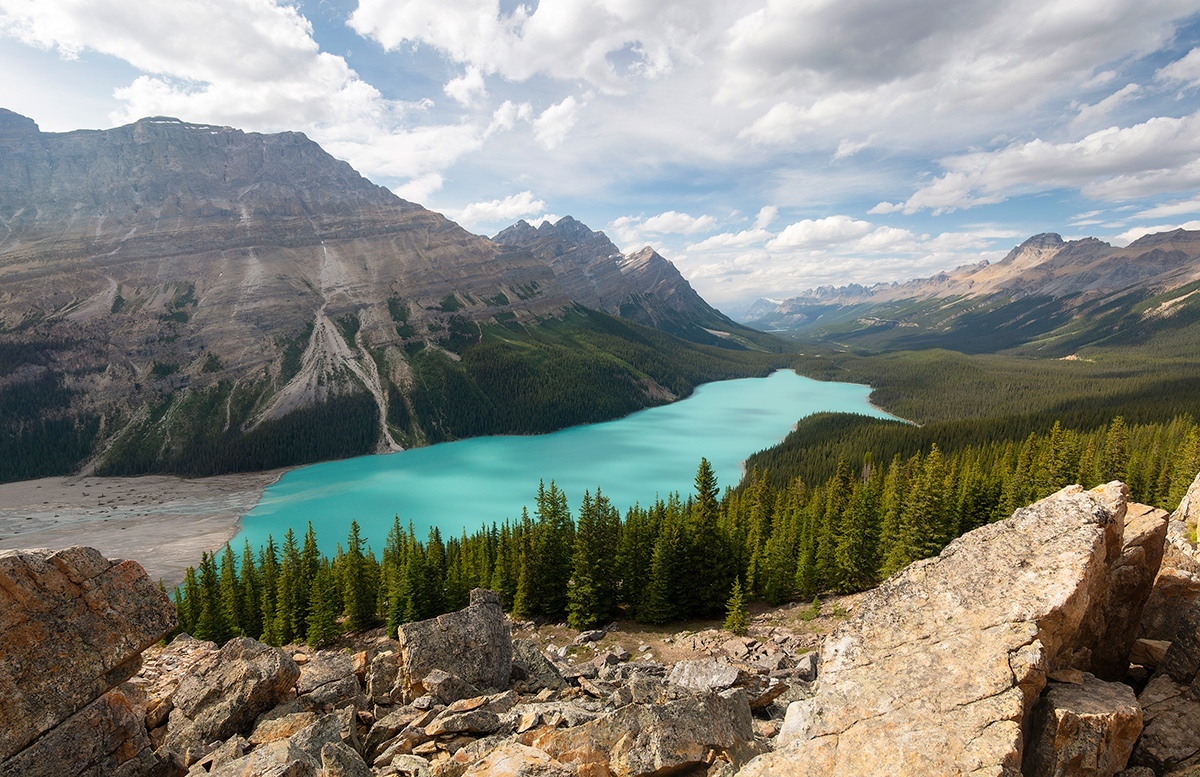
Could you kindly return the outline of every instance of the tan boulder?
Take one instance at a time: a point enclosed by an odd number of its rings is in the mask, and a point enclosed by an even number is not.
[[[1168,520],[1167,511],[1135,503],[1128,505],[1124,521],[1121,555],[1111,568],[1109,589],[1106,595],[1106,606],[1099,614],[1104,624],[1092,647],[1091,672],[1105,680],[1120,681],[1125,677],[1129,663],[1127,658],[1137,637],[1144,608],[1155,582],[1162,560]]]
[[[1178,506],[1170,516],[1164,562],[1168,565],[1191,573],[1200,574],[1200,550],[1194,540],[1200,516],[1200,474],[1198,474]]]
[[[246,637],[240,637],[229,641],[215,654],[202,659],[182,681],[172,697],[173,708],[168,719],[168,731],[163,747],[180,755],[190,765],[203,754],[205,745],[213,740],[224,740],[236,734],[247,735],[259,716],[273,708],[293,692],[301,672],[293,659],[281,650]]]
[[[521,742],[541,750],[584,774],[609,774],[615,777],[671,773],[695,767],[711,759],[715,753],[725,753],[733,760],[744,762],[752,753],[753,728],[749,704],[744,690],[734,689],[717,694],[686,695],[682,698],[660,704],[632,704],[573,728],[541,728],[521,734]]]
[[[144,724],[145,700],[140,691],[129,684],[124,684],[105,693],[46,733],[34,743],[14,756],[0,763],[0,777],[64,777],[68,775],[83,777],[106,777],[110,775],[137,777],[150,774],[159,764],[159,759],[154,753]]]
[[[434,670],[441,670],[478,688],[502,690],[508,687],[513,651],[510,627],[501,608],[499,594],[485,589],[473,589],[468,608],[427,620],[401,625],[398,631],[399,654],[397,685],[400,693],[392,692],[393,700],[402,697],[408,702],[425,692],[420,682]]]
[[[1062,669],[1092,669],[1093,649],[1106,634],[1126,632],[1132,624],[1111,624],[1106,617],[1132,608],[1115,606],[1108,598],[1124,559],[1123,524],[1127,503],[1124,486],[1116,482],[1087,492],[1076,485],[1015,513],[1011,518],[976,529],[949,544],[937,558],[916,562],[865,596],[852,616],[837,627],[824,644],[816,696],[790,705],[774,752],[756,758],[739,772],[745,777],[780,774],[849,777],[866,774],[977,775],[1018,775],[1023,755],[1023,732],[1050,672]]]
[[[1160,672],[1149,683],[1139,696],[1139,701],[1143,709],[1144,721],[1143,733],[1137,743],[1131,760],[1134,765],[1152,768],[1158,774],[1191,767],[1200,769],[1200,726],[1196,725],[1200,717],[1200,696],[1194,686],[1177,682],[1168,674]]]
[[[0,764],[132,675],[139,669],[141,652],[177,626],[175,608],[135,561],[109,561],[93,548],[73,547],[61,550],[0,551],[0,722]]]
[[[565,766],[540,750],[517,743],[512,743],[498,748],[469,767],[464,773],[464,777],[574,777],[575,771]]]
[[[1125,768],[1142,728],[1142,711],[1131,686],[1103,681],[1085,673],[1082,684],[1050,683],[1035,711],[1030,739],[1025,752],[1023,772],[1027,775],[1053,775],[1057,777],[1111,777]]]

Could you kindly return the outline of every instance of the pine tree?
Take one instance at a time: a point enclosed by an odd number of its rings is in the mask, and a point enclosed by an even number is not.
[[[289,528],[285,534],[283,546],[281,550],[281,558],[277,588],[276,610],[274,617],[275,624],[273,632],[282,644],[292,643],[296,636],[294,625],[296,621],[295,616],[298,580],[300,573],[300,552],[293,529]]]
[[[221,603],[224,619],[228,625],[230,636],[246,634],[244,623],[245,619],[242,592],[238,576],[236,559],[229,542],[225,543],[220,562],[219,582]]]
[[[263,629],[261,604],[262,596],[262,588],[260,574],[255,562],[255,558],[248,539],[245,539],[239,572],[239,583],[244,610],[243,615],[243,633],[255,639],[261,639]]]
[[[617,595],[615,572],[615,555],[619,522],[619,517],[609,501],[598,490],[594,501],[586,491],[581,504],[575,536],[571,578],[568,587],[568,625],[577,629],[591,628],[612,618],[616,611]]]
[[[726,604],[726,610],[727,616],[723,625],[724,629],[736,635],[743,636],[748,632],[748,613],[743,597],[740,577],[735,579],[731,592]]]
[[[336,595],[336,586],[331,571],[327,568],[319,567],[313,582],[311,594],[311,606],[306,625],[307,639],[309,646],[315,649],[328,646],[342,634],[337,622],[339,605]]]
[[[261,614],[263,628],[262,641],[275,646],[284,644],[279,630],[278,609],[278,578],[279,574],[278,555],[272,538],[269,534],[267,542],[260,553],[260,562],[262,591]]]
[[[736,573],[731,566],[731,552],[719,527],[719,505],[717,499],[718,488],[715,473],[707,459],[702,457],[695,479],[695,496],[690,506],[687,525],[688,559],[686,563],[692,576],[692,584],[685,593],[684,600],[689,614],[704,615],[719,612],[725,601],[731,580]]]
[[[374,627],[377,622],[375,607],[376,599],[369,566],[363,551],[358,521],[351,521],[342,570],[343,597],[348,628],[353,631],[362,631]]]

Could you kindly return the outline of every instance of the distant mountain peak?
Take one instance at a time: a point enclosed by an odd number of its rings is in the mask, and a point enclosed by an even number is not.
[[[40,129],[34,120],[7,109],[0,108],[0,140],[40,134]]]

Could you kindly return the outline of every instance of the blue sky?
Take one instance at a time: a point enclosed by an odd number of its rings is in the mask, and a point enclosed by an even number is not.
[[[1031,234],[1053,230],[1069,238],[1091,235],[1122,245],[1148,232],[1181,226],[1200,229],[1200,3],[1195,0],[908,0],[547,0],[525,4],[504,0],[176,0],[135,4],[124,0],[0,0],[0,105],[34,118],[45,132],[116,126],[152,114],[261,131],[300,130],[377,182],[482,234],[493,234],[519,218],[535,221],[569,214],[606,233],[624,250],[658,247],[711,302],[733,312],[758,296],[786,297],[817,285],[902,280],[1002,255]]]

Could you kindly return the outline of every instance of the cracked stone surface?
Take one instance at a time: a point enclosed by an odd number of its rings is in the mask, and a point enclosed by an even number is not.
[[[950,543],[938,557],[914,563],[864,598],[856,613],[833,632],[823,648],[816,696],[790,705],[775,751],[754,759],[738,773],[743,777],[781,774],[838,777],[867,774],[978,775],[1019,775],[1023,751],[1022,732],[1051,671],[1092,668],[1094,644],[1115,628],[1105,617],[1128,608],[1113,608],[1108,594],[1118,588],[1112,573],[1121,565],[1127,496],[1123,485],[1115,483],[1086,492],[1076,485],[1017,512],[1011,518],[976,530]]]
[[[93,548],[73,547],[58,551],[40,550],[0,552],[0,722],[0,763],[131,676],[139,669],[141,652],[176,626],[175,608],[135,561],[109,561]]]

